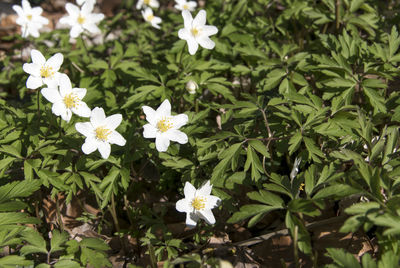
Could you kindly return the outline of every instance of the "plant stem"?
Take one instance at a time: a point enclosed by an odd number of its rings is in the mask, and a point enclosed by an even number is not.
[[[262,113],[264,119],[266,130],[267,128],[269,138],[273,137],[273,135],[270,129],[266,114],[264,109],[260,109],[260,110]]]
[[[40,91],[41,90],[37,89],[37,110],[38,122],[40,125]]]
[[[111,194],[111,204],[110,211],[112,215],[113,220],[116,228],[117,232],[120,232],[120,229],[118,220],[116,212],[114,196],[114,194]]]
[[[60,227],[61,230],[64,231],[64,228],[62,220],[61,215],[59,204],[59,199],[57,194],[56,201],[56,210],[58,223]]]
[[[294,231],[293,243],[294,251],[294,255],[295,267],[298,268],[300,267],[299,261],[298,250],[298,227],[296,224]]]
[[[91,54],[89,52],[85,42],[81,34],[80,38],[83,45],[83,47],[86,53],[86,55],[88,55],[91,62],[93,62],[93,60]]]
[[[341,4],[341,0],[336,0],[335,5],[335,17],[336,25],[336,29],[338,32],[340,25],[340,12]]]

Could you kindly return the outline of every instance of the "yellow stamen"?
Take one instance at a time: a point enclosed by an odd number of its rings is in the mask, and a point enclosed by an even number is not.
[[[84,17],[80,14],[77,19],[77,22],[82,25],[83,24],[84,24],[86,19],[84,18],[86,17]]]
[[[111,134],[111,131],[108,129],[101,126],[102,127],[98,127],[95,129],[96,137],[98,140],[107,141],[108,136]]]
[[[197,36],[199,34],[199,30],[197,28],[193,28],[192,27],[191,32],[193,36]]]
[[[144,4],[147,5],[151,4],[150,3],[150,0],[144,0]]]
[[[41,77],[46,78],[53,76],[55,72],[54,72],[52,67],[48,66],[43,66],[42,68],[41,66],[40,73]]]
[[[183,9],[187,10],[188,8],[189,10],[189,6],[186,4],[184,4],[183,7]]]
[[[151,22],[154,18],[154,16],[152,15],[148,15],[146,19],[147,21]]]
[[[32,20],[32,15],[30,14],[26,16],[28,20]]]
[[[195,197],[191,203],[192,207],[197,210],[201,210],[205,208],[205,206],[206,198],[201,196],[197,196],[199,197]]]
[[[75,108],[77,105],[79,101],[79,99],[77,95],[72,93],[71,93],[67,95],[66,95],[63,100],[66,107],[69,108]]]
[[[302,182],[299,188],[300,191],[303,191],[304,189],[305,184],[303,183]]]
[[[165,132],[170,129],[171,129],[173,125],[169,120],[168,118],[164,117],[164,118],[158,121],[156,126],[159,131],[164,133]]]

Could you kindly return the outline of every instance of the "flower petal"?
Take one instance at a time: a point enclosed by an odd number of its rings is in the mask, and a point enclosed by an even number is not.
[[[150,124],[147,124],[143,126],[144,130],[143,133],[143,137],[146,138],[156,138],[157,130],[154,126]]]
[[[71,15],[76,15],[74,16],[78,17],[80,12],[80,8],[77,6],[73,4],[69,3],[68,2],[65,6],[66,11]]]
[[[84,29],[79,25],[75,25],[71,28],[70,32],[70,36],[73,38],[76,38],[82,33]]]
[[[82,149],[83,153],[88,154],[89,154],[97,150],[97,143],[95,139],[93,138],[87,138],[86,137],[85,142],[82,146]]]
[[[197,52],[198,48],[198,43],[195,39],[194,37],[190,36],[190,37],[191,38],[187,39],[187,42],[188,46],[189,54],[193,55]]]
[[[180,131],[175,129],[172,129],[168,131],[165,133],[169,136],[168,137],[169,140],[177,142],[181,144],[186,144],[188,142],[188,138],[186,134]]]
[[[159,134],[156,136],[155,145],[156,143],[156,148],[159,152],[163,152],[167,151],[168,148],[170,144],[170,140],[169,140],[167,135]]]
[[[193,209],[190,206],[190,205],[187,199],[181,199],[176,202],[176,210],[180,212],[189,212]]]
[[[42,66],[46,63],[46,59],[45,58],[40,51],[39,51],[35,49],[34,48],[31,52],[31,56],[32,62],[40,66]]]
[[[61,102],[62,100],[62,99],[58,90],[56,89],[58,88],[44,88],[41,90],[41,94],[50,102],[53,103],[57,102]]]
[[[66,74],[61,74],[59,78],[59,86],[60,94],[63,98],[64,97],[72,92],[72,87],[71,82],[69,78]]]
[[[48,66],[52,67],[54,72],[57,72],[60,68],[60,67],[63,62],[63,55],[60,53],[56,53],[56,54],[49,58],[46,63],[46,66]]]
[[[31,10],[31,6],[29,2],[30,1],[24,0],[22,0],[22,7],[25,12],[29,11]]]
[[[75,129],[80,133],[85,136],[89,138],[94,138],[95,136],[94,129],[91,123],[89,122],[85,122],[81,123],[76,123],[75,125]],[[97,146],[96,147],[97,149]]]
[[[196,39],[200,46],[202,46],[204,48],[209,49],[213,49],[215,47],[215,43],[208,37],[207,36],[203,36],[201,37]]]
[[[186,218],[186,224],[187,226],[192,228],[196,226],[198,219],[199,221],[199,216],[194,213],[190,212],[192,213],[187,213]]]
[[[87,15],[85,14],[90,14],[92,12],[94,7],[95,1],[86,1],[81,8],[81,13]]]
[[[192,27],[195,27],[204,26],[206,22],[206,11],[204,10],[200,10],[197,14],[195,18],[193,20]]]
[[[163,102],[156,111],[158,117],[166,116],[170,116],[171,114],[171,105],[168,99],[165,99]]]
[[[84,25],[83,24],[83,28],[90,32],[92,34],[97,34],[101,32],[99,28],[95,25],[97,24],[92,23],[88,23]]]
[[[85,88],[74,88],[73,87],[72,92],[77,95],[80,100],[82,100],[86,94],[87,93],[87,89]]]
[[[188,116],[185,114],[178,114],[180,115],[173,116],[172,119],[173,127],[174,129],[178,129],[184,125],[186,125],[188,121]]]
[[[215,224],[216,221],[214,216],[211,210],[204,209],[204,210],[197,211],[197,212],[201,218],[202,218],[209,224]]]
[[[54,103],[52,107],[52,111],[55,115],[59,116],[63,114],[65,114],[65,112],[67,109],[64,103],[62,102],[58,102]]]
[[[108,142],[104,142],[102,141],[97,144],[98,148],[99,151],[103,159],[107,159],[109,157],[111,150],[111,146]]]
[[[197,190],[196,195],[201,195],[206,196],[210,195],[212,189],[212,185],[210,185],[210,180],[209,180]]]
[[[202,34],[207,36],[214,35],[218,33],[218,28],[214,26],[210,25],[206,25],[202,27]]]
[[[120,146],[124,146],[126,144],[126,140],[125,139],[121,134],[116,131],[113,131],[108,137],[108,142],[111,144],[115,144]]]
[[[17,11],[17,15],[20,17],[23,17],[24,15],[24,13],[22,7],[17,5],[13,5],[12,8],[16,13]]]
[[[70,109],[66,108],[61,114],[61,118],[66,121],[69,122],[72,116],[72,111]],[[54,105],[53,106],[54,108]]]
[[[26,85],[27,88],[31,89],[35,89],[43,85],[43,82],[41,77],[37,77],[30,75],[27,80]]]
[[[187,40],[191,37],[191,35],[188,29],[187,28],[183,28],[178,31],[178,36],[180,39]]]
[[[96,127],[100,126],[104,125],[105,118],[106,120],[105,114],[103,109],[98,107],[96,107],[92,110],[91,114],[90,121],[93,127],[94,128],[98,128]]]
[[[106,118],[104,123],[108,129],[113,130],[117,128],[120,124],[122,120],[122,115],[120,114],[115,114]]]
[[[205,209],[210,209],[210,210],[214,208],[218,207],[221,201],[221,199],[215,196],[211,195],[207,197],[207,201],[206,204]]]
[[[89,108],[85,102],[79,102],[79,104],[75,107],[71,108],[72,112],[76,114],[81,117],[90,117],[91,115],[91,109]]]
[[[146,116],[146,120],[151,124],[155,126],[157,123],[157,112],[152,108],[148,106],[142,106],[143,112],[144,112]]]
[[[23,70],[27,73],[37,77],[40,77],[40,65],[39,65],[35,63],[25,63],[23,66]]]
[[[192,27],[193,18],[191,14],[188,10],[183,10],[182,12],[182,16],[184,20],[184,27],[187,29],[191,29]]]
[[[196,189],[190,182],[186,182],[184,187],[184,191],[185,199],[191,200],[195,197],[196,191]]]

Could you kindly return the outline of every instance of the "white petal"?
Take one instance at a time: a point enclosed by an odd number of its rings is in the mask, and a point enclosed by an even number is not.
[[[63,25],[70,25],[70,26],[72,25],[71,18],[70,16],[65,16],[61,18],[60,17],[59,23]]]
[[[27,80],[26,85],[27,88],[31,89],[35,89],[43,85],[43,81],[42,81],[41,77],[35,77],[31,75],[30,75]]]
[[[188,40],[187,38],[188,49],[190,54],[193,55],[197,52],[198,48],[198,44],[194,37],[191,36]]]
[[[97,144],[98,148],[98,149],[103,159],[107,159],[109,157],[111,150],[111,145],[107,142],[100,142]]]
[[[158,29],[162,28],[157,24],[160,24],[162,22],[161,18],[157,17],[154,17],[151,23],[153,27],[154,27]]]
[[[170,140],[169,140],[167,135],[159,134],[157,134],[155,142],[156,146],[156,148],[159,152],[163,152],[167,151],[168,148],[170,144]]]
[[[120,114],[115,114],[110,116],[105,119],[104,123],[108,129],[113,130],[117,128],[120,124],[122,120],[122,115]]]
[[[66,121],[69,122],[72,116],[72,111],[70,109],[66,108],[61,115],[61,118]],[[53,106],[54,108],[54,105]]]
[[[40,77],[40,66],[38,64],[32,63],[25,63],[23,66],[23,70],[27,73],[37,77]]]
[[[46,63],[46,59],[45,58],[40,51],[33,49],[31,52],[31,54],[32,62],[40,66],[42,66]]]
[[[52,107],[52,111],[55,115],[59,116],[63,114],[65,114],[67,109],[64,103],[62,102],[57,102],[55,103],[54,103]]]
[[[83,123],[77,123],[75,124],[75,128],[78,132],[87,137],[89,137],[94,138],[95,134],[94,133],[94,129],[91,123],[89,122],[85,122]]]
[[[66,74],[61,74],[59,78],[59,84],[60,94],[63,98],[64,97],[72,92],[72,87],[71,82],[69,78]]]
[[[143,4],[143,0],[138,0],[138,1],[136,5],[136,9],[141,9]]]
[[[54,75],[47,78],[42,78],[43,83],[47,85],[48,87],[53,88],[58,87],[59,85],[59,81],[61,73],[57,72]]]
[[[196,28],[200,26],[204,26],[206,22],[206,11],[204,10],[200,10],[196,16],[193,20],[192,27],[194,27]]]
[[[155,126],[157,123],[157,112],[152,108],[148,106],[142,106],[143,112],[144,112],[146,116],[146,120],[151,124]]]
[[[209,224],[215,224],[215,218],[211,210],[200,210],[202,211],[197,211],[197,212],[201,218],[202,218]]]
[[[184,125],[186,125],[188,121],[188,116],[185,114],[178,114],[180,115],[173,116],[172,119],[173,128],[176,129],[178,129]]]
[[[25,12],[29,11],[31,10],[31,6],[29,2],[30,1],[24,0],[22,0],[22,7]]]
[[[176,210],[180,212],[190,212],[192,210],[189,203],[187,199],[181,199],[176,202]]]
[[[144,130],[143,133],[143,137],[146,138],[155,138],[157,133],[157,129],[152,125],[151,124],[147,124],[143,126]]]
[[[210,181],[209,180],[197,190],[196,195],[201,195],[206,196],[210,195],[212,189],[212,185],[210,185]]]
[[[178,31],[178,36],[180,39],[187,40],[191,37],[191,35],[188,29],[187,28],[183,28]]]
[[[201,30],[202,30],[201,32],[202,34],[207,36],[214,35],[218,33],[218,28],[214,26],[208,25],[204,25],[206,26],[203,26]]]
[[[22,7],[17,5],[13,5],[12,7],[14,11],[16,11],[18,16],[21,17],[25,16],[24,15],[24,13]]]
[[[185,199],[191,200],[195,197],[196,191],[196,189],[190,182],[186,182],[184,187],[184,191]]]
[[[186,218],[186,224],[187,226],[192,228],[195,227],[199,218],[196,214],[191,212],[192,213],[187,213]]]
[[[40,16],[36,18],[35,21],[37,23],[41,24],[40,28],[43,26],[41,25],[45,25],[49,24],[49,20],[48,19],[41,16]]]
[[[91,125],[92,123],[93,128],[98,128],[96,127],[100,126],[104,125],[105,118],[106,120],[105,114],[103,109],[98,107],[95,107],[92,111],[90,119]]]
[[[105,15],[101,13],[98,13],[94,14],[90,14],[90,18],[89,18],[92,23],[96,24],[102,20],[104,19]]]
[[[168,99],[167,99],[163,101],[163,102],[156,111],[158,117],[165,116],[170,116],[171,114],[171,105]]]
[[[186,144],[188,142],[188,138],[186,134],[178,130],[172,129],[168,131],[164,134],[167,134],[169,140],[177,142],[181,144]]]
[[[80,12],[80,8],[77,6],[73,4],[69,3],[68,2],[65,6],[66,11],[71,15],[76,15],[74,16],[78,17]]]
[[[87,93],[87,89],[85,88],[74,88],[73,87],[72,92],[77,95],[80,100],[82,100],[86,94]]]
[[[92,11],[94,7],[95,2],[93,1],[86,1],[81,8],[82,15],[83,14],[90,14]]]
[[[213,49],[215,47],[215,43],[208,37],[207,36],[203,36],[201,37],[196,39],[199,44],[204,48],[209,49]]]
[[[93,23],[86,23],[88,24],[84,24],[83,28],[90,32],[92,34],[96,34],[101,33],[100,29]]]
[[[82,33],[84,29],[79,25],[75,25],[71,28],[70,32],[70,36],[73,38],[76,38]]]
[[[150,0],[150,6],[154,8],[159,8],[159,2],[156,0]]]
[[[205,209],[210,209],[210,210],[214,208],[218,207],[221,201],[221,199],[215,196],[211,195],[209,196],[207,196],[207,200],[206,204]]]
[[[82,146],[82,150],[85,154],[89,154],[97,150],[97,144],[94,138],[87,138],[86,137],[85,142]]]
[[[183,10],[182,12],[182,16],[184,20],[184,27],[187,29],[191,29],[192,27],[193,18],[191,14],[188,10]]]
[[[62,99],[59,92],[57,88],[44,88],[41,90],[41,94],[50,102],[53,103],[57,102],[61,102],[62,100]]]
[[[126,143],[126,141],[122,135],[116,131],[113,131],[108,137],[108,139],[109,143],[114,144],[121,146],[124,146]]]
[[[63,62],[63,55],[61,53],[57,53],[47,60],[46,65],[52,67],[54,72],[57,72],[60,68],[60,67]]]
[[[81,117],[90,117],[91,115],[91,110],[87,105],[85,102],[79,102],[79,103],[76,108],[71,108],[72,112],[76,114]]]

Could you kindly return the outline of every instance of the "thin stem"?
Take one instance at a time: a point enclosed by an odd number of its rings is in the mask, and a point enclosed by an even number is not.
[[[86,53],[89,57],[91,62],[93,62],[93,60],[91,54],[89,52],[85,42],[81,34],[80,38],[83,45],[84,49]]]
[[[336,25],[336,29],[338,32],[340,25],[340,12],[341,4],[341,0],[336,0],[335,5],[335,17]]]
[[[294,239],[293,237],[294,243],[294,255],[295,267],[298,268],[300,267],[299,261],[298,250],[298,244],[297,246],[298,240],[298,227],[296,224],[294,231]]]
[[[262,113],[264,119],[266,130],[267,128],[269,138],[272,138],[273,136],[273,135],[269,126],[269,125],[266,114],[264,109],[260,109],[260,110]]]
[[[40,123],[40,91],[41,90],[37,89],[37,109],[38,123]]]
[[[112,194],[111,197],[111,203],[110,212],[111,212],[114,223],[118,233],[119,231],[120,233],[120,229],[118,220],[116,212],[114,196],[114,194]]]
[[[64,227],[61,216],[61,213],[60,209],[58,196],[57,195],[56,202],[56,210],[58,223],[60,227],[61,230],[64,231]]]

